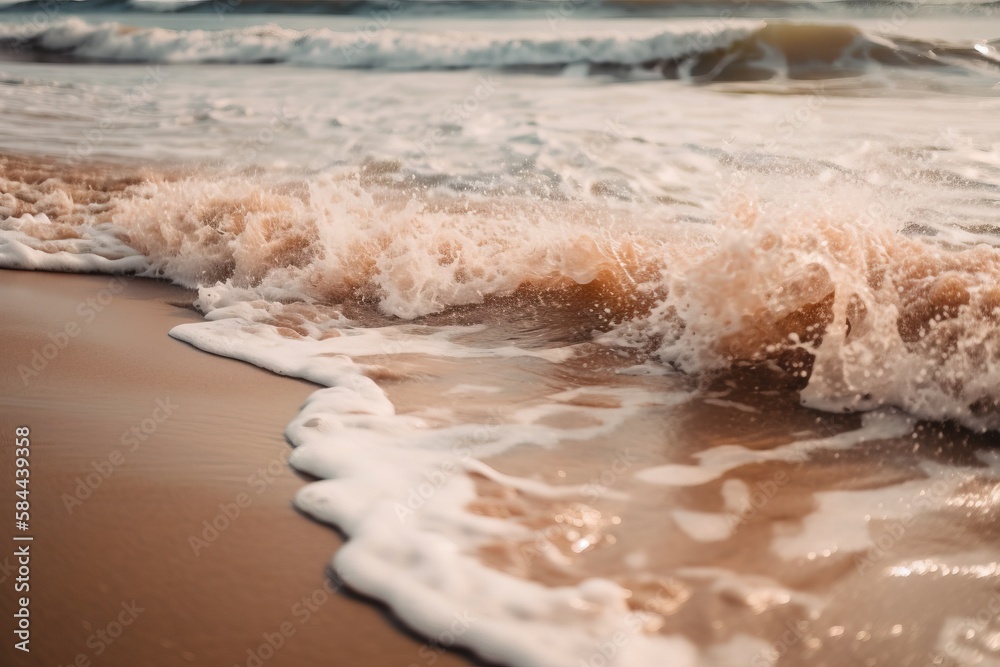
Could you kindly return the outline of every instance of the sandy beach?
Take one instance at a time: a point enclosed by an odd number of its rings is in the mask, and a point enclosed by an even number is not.
[[[914,2],[511,0],[274,0],[0,0],[0,477],[3,547],[0,551],[1,666],[424,667],[478,664],[535,667],[1000,667],[1000,85],[1000,3]]]
[[[169,328],[201,317],[183,305],[193,299],[190,291],[149,280],[2,270],[0,274],[0,306],[5,342],[0,364],[0,420],[6,441],[21,424],[31,428],[31,596],[32,634],[30,655],[12,656],[16,665],[310,665],[329,664],[458,665],[466,660],[428,647],[396,626],[377,605],[339,592],[325,567],[340,541],[335,532],[295,512],[290,500],[305,481],[288,467],[283,428],[315,386],[201,352],[168,337]],[[49,333],[66,344],[35,373],[17,371],[31,366],[34,351],[51,354]],[[11,448],[4,448],[3,475],[12,479]],[[0,578],[14,577],[9,554]],[[6,641],[2,655],[15,653]],[[5,601],[13,588],[3,585]]]

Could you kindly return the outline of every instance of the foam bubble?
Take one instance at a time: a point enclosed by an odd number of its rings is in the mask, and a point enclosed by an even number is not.
[[[245,360],[278,373],[305,378],[329,386],[314,393],[285,432],[296,448],[289,460],[295,468],[323,479],[300,490],[295,504],[318,519],[339,525],[351,538],[335,557],[336,570],[352,587],[387,602],[405,622],[429,637],[452,625],[457,608],[469,619],[455,639],[489,660],[547,667],[585,663],[609,641],[622,664],[654,664],[665,658],[678,665],[696,665],[697,651],[686,638],[644,633],[645,615],[629,610],[626,590],[612,581],[591,577],[574,586],[553,588],[505,575],[480,563],[476,547],[494,539],[521,540],[531,537],[529,528],[465,510],[476,497],[470,474],[478,474],[539,498],[579,495],[584,488],[572,485],[559,487],[499,473],[482,460],[516,446],[541,446],[612,433],[639,404],[676,402],[680,397],[654,396],[624,387],[589,387],[553,394],[511,413],[509,424],[442,423],[396,412],[383,391],[364,374],[364,367],[346,355],[378,351],[378,343],[354,343],[378,334],[370,331],[318,340],[288,339],[271,327],[254,323],[252,330],[230,305],[210,312],[213,321],[176,326],[170,334],[207,351]],[[545,426],[545,417],[570,409],[585,393],[616,397],[603,408],[588,408],[597,423],[573,428]],[[472,356],[493,351],[465,349],[440,339],[424,342],[441,356]]]

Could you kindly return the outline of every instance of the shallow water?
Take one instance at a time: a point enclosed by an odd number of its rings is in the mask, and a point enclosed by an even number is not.
[[[206,322],[178,326],[171,335],[206,350],[323,384],[289,426],[293,466],[320,479],[297,496],[296,506],[351,536],[333,564],[351,586],[387,602],[402,619],[433,641],[466,612],[474,619],[451,639],[491,661],[521,665],[991,664],[997,662],[996,429],[1000,423],[1000,264],[996,220],[1000,187],[996,37],[988,20],[842,17],[802,24],[752,19],[427,19],[404,17],[374,35],[364,31],[364,17],[280,18],[280,27],[248,27],[248,16],[206,32],[192,15],[121,14],[98,17],[146,27],[80,21],[0,27],[10,60],[3,63],[0,261],[5,267],[139,273],[197,288]]]

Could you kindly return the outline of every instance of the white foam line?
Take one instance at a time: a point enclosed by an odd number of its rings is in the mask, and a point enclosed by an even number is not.
[[[47,252],[29,245],[43,243],[18,231],[10,230],[0,230],[0,267],[10,269],[54,271],[55,272],[121,274],[143,273],[149,269],[148,259],[125,246],[120,245],[116,254],[124,255],[116,258],[108,258],[98,254],[61,250],[54,252]]]
[[[868,441],[904,437],[912,432],[916,422],[914,418],[895,411],[883,410],[862,415],[862,428],[825,438],[801,441],[767,450],[752,450],[740,445],[723,445],[700,452],[693,457],[699,460],[699,465],[668,464],[647,469],[636,474],[636,478],[648,483],[671,486],[696,486],[713,481],[730,471],[745,465],[769,461],[805,461],[812,451],[823,449],[847,449]]]
[[[565,485],[555,486],[542,482],[504,474],[480,461],[472,461],[465,466],[466,471],[480,474],[498,483],[530,495],[543,498],[564,498],[585,495],[598,496],[618,500],[626,500],[629,494],[596,485]]]
[[[913,521],[920,514],[937,510],[945,506],[961,484],[977,475],[980,471],[969,468],[952,468],[924,463],[923,468],[927,477],[880,488],[872,489],[821,492],[815,494],[816,510],[803,519],[801,529],[792,534],[777,536],[772,545],[774,552],[786,560],[801,558],[815,558],[817,554],[848,553],[865,551],[875,546],[879,537],[897,539],[899,535],[876,531],[872,522],[897,521]]]
[[[604,425],[582,429],[555,429],[531,421],[489,426],[462,424],[433,429],[418,417],[398,415],[382,390],[361,372],[362,368],[340,353],[348,336],[320,341],[288,340],[260,324],[249,330],[247,321],[235,319],[177,326],[170,335],[210,352],[241,359],[270,370],[328,385],[312,395],[285,432],[296,448],[289,460],[296,468],[324,479],[304,487],[296,496],[296,506],[318,519],[342,527],[350,539],[334,556],[334,568],[351,587],[386,602],[403,621],[429,638],[451,630],[455,644],[470,647],[486,660],[528,667],[575,667],[601,653],[601,646],[613,641],[616,651],[605,664],[634,667],[698,665],[698,652],[687,639],[643,633],[647,616],[629,610],[626,590],[606,579],[589,579],[577,585],[552,588],[501,573],[480,563],[477,549],[498,539],[523,539],[531,535],[526,526],[465,511],[476,495],[468,470],[480,471],[504,484],[550,498],[580,491],[576,486],[560,489],[535,480],[518,480],[492,470],[478,459],[515,446],[545,444],[568,438],[584,438],[612,430],[643,403],[636,392],[620,392],[624,407],[592,409],[608,416]],[[559,402],[577,394],[571,391],[532,415],[537,418],[572,407]],[[590,388],[597,394],[614,393],[613,388]]]

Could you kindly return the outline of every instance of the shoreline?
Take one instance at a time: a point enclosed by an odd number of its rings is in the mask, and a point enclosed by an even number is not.
[[[200,351],[166,335],[173,326],[202,319],[185,305],[193,292],[149,279],[4,270],[0,272],[0,301],[8,353],[0,360],[4,434],[23,424],[31,428],[31,653],[18,655],[16,665],[67,665],[83,660],[104,665],[314,665],[342,659],[352,664],[469,664],[464,656],[422,644],[379,604],[338,588],[328,573],[330,559],[343,540],[337,532],[299,513],[292,505],[293,494],[307,482],[286,464],[290,449],[282,430],[317,386]],[[13,457],[4,457],[5,477],[13,479]]]

